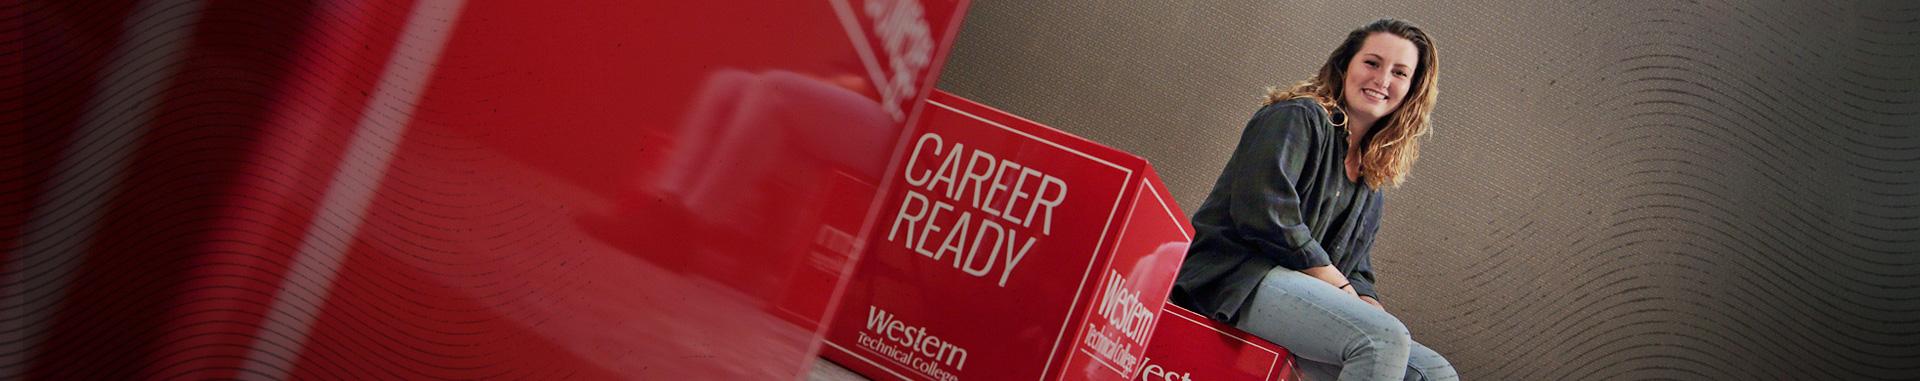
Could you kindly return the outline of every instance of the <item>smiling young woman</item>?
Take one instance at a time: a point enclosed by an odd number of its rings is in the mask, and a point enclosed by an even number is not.
[[[1350,32],[1313,77],[1284,90],[1269,88],[1265,106],[1255,113],[1211,193],[1192,217],[1197,233],[1170,297],[1176,303],[1289,348],[1307,375],[1345,380],[1453,379],[1458,377],[1443,356],[1413,341],[1406,327],[1380,304],[1369,254],[1380,222],[1384,188],[1401,184],[1418,155],[1419,138],[1428,132],[1437,92],[1437,55],[1432,39],[1419,27],[1400,19],[1379,19]]]

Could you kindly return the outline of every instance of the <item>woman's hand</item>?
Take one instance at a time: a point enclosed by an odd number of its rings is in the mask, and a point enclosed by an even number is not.
[[[1384,311],[1384,307],[1378,300],[1368,296],[1360,295],[1359,299],[1371,305]]]
[[[1302,272],[1315,278],[1327,283],[1331,286],[1336,287],[1350,296],[1359,297],[1359,296],[1346,277],[1340,274],[1335,268],[1330,265],[1323,265],[1302,270]]]

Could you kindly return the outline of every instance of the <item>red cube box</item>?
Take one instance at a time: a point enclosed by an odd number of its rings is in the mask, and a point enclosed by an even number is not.
[[[931,95],[877,218],[828,333],[822,355],[868,377],[928,380],[1125,380],[1142,371],[1148,342],[1193,230],[1146,160],[937,90]]]
[[[1290,353],[1284,348],[1245,332],[1168,303],[1162,310],[1160,319],[1153,339],[1148,347],[1146,365],[1136,379],[1140,381],[1180,381],[1203,380],[1236,381],[1273,381],[1298,379]]]

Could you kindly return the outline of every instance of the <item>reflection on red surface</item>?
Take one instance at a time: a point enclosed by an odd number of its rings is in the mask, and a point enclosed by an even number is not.
[[[872,229],[877,195],[957,28],[964,1],[844,0],[762,3],[449,1],[220,2],[154,0],[125,5],[35,1],[0,29],[21,44],[15,87],[38,97],[8,97],[0,161],[0,343],[0,378],[567,378],[748,379],[793,378],[811,364],[821,329],[859,243]]]

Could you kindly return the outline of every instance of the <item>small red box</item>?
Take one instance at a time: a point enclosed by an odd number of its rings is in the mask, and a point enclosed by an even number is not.
[[[933,93],[915,130],[897,180],[890,188],[828,333],[824,356],[868,377],[928,380],[1126,380],[1143,369],[1146,347],[1193,230],[1146,160],[943,92]]]
[[[1290,353],[1284,348],[1232,327],[1171,304],[1163,307],[1155,335],[1148,348],[1146,365],[1136,379],[1140,381],[1180,381],[1203,380],[1234,381],[1270,381],[1298,379]]]

